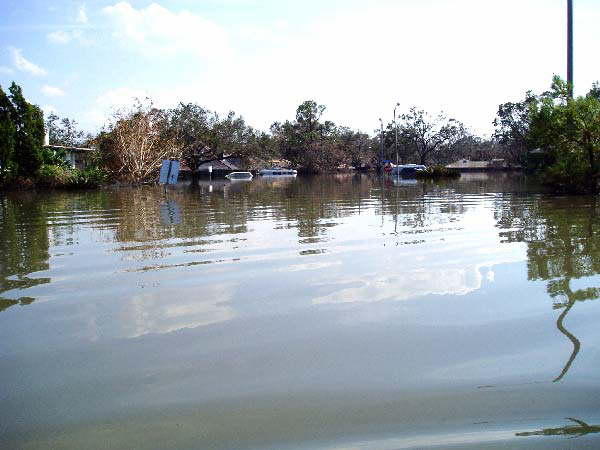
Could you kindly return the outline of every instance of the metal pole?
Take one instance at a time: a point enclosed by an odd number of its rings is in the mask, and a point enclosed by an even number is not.
[[[169,159],[169,164],[168,171],[165,183],[164,184],[164,191],[166,195],[167,193],[167,187],[169,183],[169,179],[171,174],[172,165],[172,161],[170,160]]]
[[[567,22],[568,20],[567,29],[567,78],[568,90],[570,98],[573,98],[573,33],[573,0],[567,0]]]

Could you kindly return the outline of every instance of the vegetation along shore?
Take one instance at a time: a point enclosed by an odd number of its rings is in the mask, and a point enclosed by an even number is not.
[[[99,133],[93,135],[80,130],[75,120],[50,114],[45,121],[41,108],[27,102],[20,86],[13,82],[6,93],[0,86],[0,185],[4,188],[88,188],[116,182],[139,183],[156,180],[161,159],[179,158],[194,176],[199,166],[226,159],[238,161],[244,168],[255,169],[277,162],[283,162],[301,173],[320,173],[343,169],[354,170],[379,170],[385,161],[402,164],[415,163],[429,166],[419,177],[432,178],[459,176],[459,171],[445,167],[458,160],[485,161],[502,161],[509,167],[519,167],[538,178],[553,191],[574,193],[597,192],[600,173],[600,86],[596,82],[585,96],[571,98],[568,83],[555,76],[550,89],[540,94],[528,92],[523,100],[501,104],[494,121],[495,133],[489,138],[477,136],[458,120],[412,107],[398,118],[370,134],[321,119],[326,107],[310,99],[297,106],[295,120],[275,121],[268,131],[257,130],[247,124],[243,117],[232,111],[224,116],[194,103],[181,103],[173,109],[156,108],[151,100],[137,101],[128,108],[116,112]],[[82,155],[79,165],[72,152]]]

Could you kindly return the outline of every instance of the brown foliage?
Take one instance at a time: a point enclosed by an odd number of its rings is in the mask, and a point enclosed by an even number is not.
[[[181,150],[176,144],[174,137],[167,132],[165,113],[161,110],[153,107],[152,103],[144,104],[138,101],[130,110],[117,112],[113,117],[114,121],[102,138],[101,149],[105,163],[109,166],[116,178],[124,181],[135,182],[147,181],[157,176],[162,160],[181,157]]]

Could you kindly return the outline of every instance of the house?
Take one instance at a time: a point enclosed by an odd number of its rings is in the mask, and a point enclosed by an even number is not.
[[[64,159],[70,164],[71,168],[75,168],[83,171],[91,162],[91,158],[94,151],[94,148],[87,148],[73,147],[54,145],[44,145],[44,148],[51,150],[58,154],[62,153],[64,155]]]
[[[511,166],[503,159],[492,159],[489,161],[473,161],[465,159],[462,159],[445,166],[449,169],[455,169],[463,172],[474,171],[496,171],[520,169],[518,166]]]
[[[212,173],[218,175],[225,175],[231,172],[243,170],[241,167],[242,164],[240,160],[236,158],[222,158],[224,159],[210,161],[200,164],[197,169],[197,172],[208,175],[211,167],[212,167]]]

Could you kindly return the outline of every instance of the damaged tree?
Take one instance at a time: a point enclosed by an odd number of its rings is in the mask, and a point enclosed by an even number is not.
[[[165,124],[166,118],[164,111],[153,107],[151,102],[144,104],[138,100],[132,109],[118,112],[113,116],[114,122],[98,138],[98,146],[105,164],[117,179],[129,182],[140,182],[147,181],[156,177],[162,160],[181,157],[181,150],[176,144],[174,137],[170,133],[164,132],[167,128]]]

